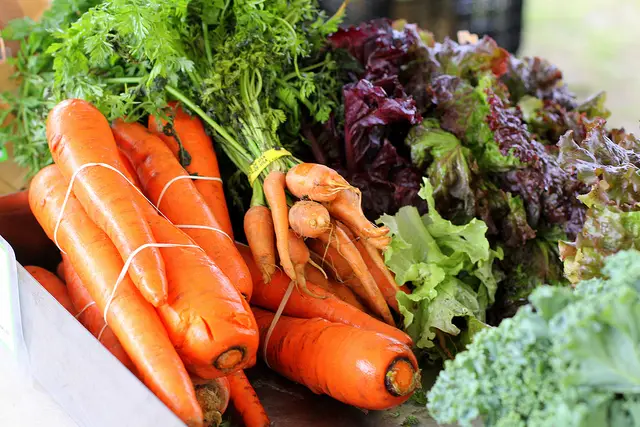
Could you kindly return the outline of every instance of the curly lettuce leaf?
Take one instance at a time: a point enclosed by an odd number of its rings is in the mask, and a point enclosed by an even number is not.
[[[458,318],[465,319],[467,324],[471,324],[468,319],[473,319],[474,331],[484,322],[486,308],[493,303],[500,276],[493,272],[493,260],[502,258],[502,252],[492,250],[486,237],[487,227],[482,221],[475,219],[464,225],[455,225],[441,216],[435,209],[434,191],[429,181],[425,179],[419,194],[428,204],[428,213],[421,217],[416,207],[404,206],[395,216],[385,215],[380,218],[379,222],[389,227],[393,240],[385,253],[385,263],[395,273],[396,281],[400,284],[410,283],[413,288],[410,294],[399,292],[397,296],[405,327],[419,348],[433,349],[437,330],[456,337],[463,331],[454,319]]]

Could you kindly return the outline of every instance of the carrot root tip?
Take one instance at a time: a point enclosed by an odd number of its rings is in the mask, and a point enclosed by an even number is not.
[[[385,386],[388,392],[394,396],[399,397],[405,396],[413,392],[420,382],[420,373],[407,358],[401,357],[393,360],[390,365],[385,376]]]
[[[245,358],[246,350],[242,347],[232,347],[221,354],[217,357],[213,365],[218,369],[222,371],[230,371],[241,363]]]

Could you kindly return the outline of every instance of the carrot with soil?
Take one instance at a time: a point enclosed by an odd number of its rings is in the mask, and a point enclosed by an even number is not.
[[[244,231],[255,262],[261,271],[264,282],[269,283],[271,277],[274,273],[276,269],[276,256],[275,237],[272,217],[271,212],[266,206],[260,205],[253,205],[246,213],[244,217]]]
[[[106,349],[110,352],[126,367],[135,374],[138,374],[135,366],[111,328],[104,321],[103,314],[100,310],[77,274],[68,258],[63,254],[64,273],[66,280],[70,299],[75,309],[75,316],[82,325],[103,344]]]
[[[288,213],[288,208],[285,191],[285,174],[278,171],[271,171],[264,181],[263,189],[265,198],[271,211],[276,239],[276,245],[281,265],[286,273],[292,280],[296,280],[296,273],[291,258],[288,233],[289,228]]]
[[[288,170],[286,177],[286,182],[288,190],[295,196],[301,199],[308,198],[317,202],[328,202],[334,200],[338,193],[344,190],[356,188],[348,183],[343,177],[334,170],[324,165],[312,163],[300,163]]]
[[[25,266],[25,270],[33,276],[35,280],[39,282],[43,288],[51,294],[70,314],[75,315],[76,312],[69,296],[67,288],[59,277],[47,270],[36,266]]]
[[[162,139],[178,159],[184,151],[188,161],[183,163],[186,170],[191,174],[207,177],[220,178],[220,173],[216,154],[213,147],[213,141],[206,133],[203,124],[197,117],[187,114],[177,102],[169,102],[170,115],[173,119],[172,124],[153,116],[149,118],[148,128]],[[211,210],[223,230],[233,239],[233,231],[224,192],[222,180],[196,180],[194,184]],[[166,133],[170,130],[170,135]]]
[[[191,179],[179,179],[167,186],[173,180],[180,177],[189,177],[188,173],[184,170],[164,142],[139,123],[126,123],[121,120],[116,120],[111,127],[117,143],[137,171],[140,183],[146,195],[173,223],[191,228],[183,228],[186,234],[194,240],[220,268],[223,272],[249,300],[251,293],[251,279],[247,268],[230,237],[224,231],[200,194]],[[191,227],[209,227],[207,229]]]
[[[241,417],[245,427],[267,427],[271,425],[269,418],[254,389],[243,371],[237,371],[227,377],[229,381],[231,396],[231,400],[234,407]]]
[[[225,377],[221,377],[211,380],[207,380],[193,376],[192,379],[195,388],[196,396],[203,412],[204,427],[216,427],[220,425],[222,421],[222,417],[228,406],[230,398],[230,389],[229,380]]]
[[[154,308],[144,299],[125,273],[119,281],[124,264],[120,254],[109,238],[88,216],[75,196],[71,194],[58,229],[58,241],[98,308],[103,314],[108,305],[107,322],[135,365],[142,381],[175,413],[189,426],[202,426],[202,412],[196,399],[193,385],[187,372]],[[42,169],[34,178],[29,189],[29,201],[32,212],[49,237],[53,238],[53,232],[60,214],[68,183],[55,164]]]
[[[336,221],[335,225],[331,231],[321,236],[320,239],[323,243],[333,246],[348,262],[359,281],[361,286],[353,286],[352,288],[360,297],[365,298],[365,300],[372,310],[390,325],[395,326],[395,323],[391,314],[388,306],[381,292],[366,265],[359,252],[351,240],[345,229],[344,225]],[[350,287],[354,284],[350,282]]]
[[[253,308],[261,333],[261,355],[266,344],[267,362],[272,369],[292,380],[305,385],[314,392],[326,394],[344,403],[371,410],[384,410],[400,404],[409,398],[420,382],[417,361],[409,347],[394,339],[382,334],[320,319],[301,319],[284,316],[280,317],[267,344],[264,339],[274,317],[273,313],[257,308]]]
[[[64,177],[65,186],[69,185],[71,179],[78,173],[77,178],[73,183],[73,193],[94,223],[107,234],[120,253],[122,259],[126,260],[133,252],[144,245],[156,243],[153,236],[142,216],[140,207],[132,199],[132,195],[135,191],[127,181],[115,171],[103,166],[90,166],[80,171],[83,166],[92,163],[103,163],[127,175],[126,169],[122,162],[107,120],[97,109],[87,102],[75,99],[70,99],[57,104],[49,114],[46,127],[47,138],[53,159]],[[147,301],[157,306],[165,302],[167,294],[167,285],[162,258],[158,249],[153,247],[147,247],[132,259],[129,270],[131,278]]]

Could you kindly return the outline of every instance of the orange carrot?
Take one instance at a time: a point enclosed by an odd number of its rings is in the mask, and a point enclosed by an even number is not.
[[[357,278],[348,262],[339,252],[336,248],[317,239],[308,239],[307,244],[314,254],[312,258],[318,258],[321,263],[333,276],[339,283],[357,282]]]
[[[67,186],[74,173],[87,163],[102,163],[107,164],[126,174],[106,118],[94,107],[85,101],[73,99],[61,102],[52,109],[47,120],[46,132],[52,157],[66,180]],[[133,202],[131,196],[135,191],[125,179],[114,171],[101,166],[92,166],[80,172],[74,182],[73,187],[74,194],[94,223],[107,234],[118,250],[124,261],[137,249],[145,244],[156,243],[140,212],[140,207]],[[155,306],[165,303],[167,294],[167,283],[164,273],[164,265],[158,248],[149,247],[136,255],[130,263],[129,274],[144,297]]]
[[[262,272],[263,280],[268,283],[276,268],[276,260],[275,237],[271,212],[266,206],[256,205],[250,208],[246,213],[244,217],[244,231],[254,259]]]
[[[241,292],[249,299],[251,294],[251,279],[247,268],[230,237],[222,232],[221,226],[190,179],[179,179],[166,188],[167,183],[174,178],[189,175],[180,165],[167,146],[147,129],[138,123],[126,123],[117,119],[112,127],[117,144],[125,153],[137,171],[142,188],[151,201],[157,205],[162,192],[166,189],[158,207],[172,222],[179,225],[211,227],[221,231],[197,228],[184,228],[185,233],[201,246],[222,271]]]
[[[49,271],[37,266],[25,266],[25,268],[34,278],[37,281],[71,314],[75,315],[76,312],[68,294],[67,288],[63,282],[54,274]]]
[[[354,188],[340,175],[332,169],[323,165],[311,163],[303,163],[295,166],[288,171],[286,177],[286,184],[289,191],[295,196],[300,199],[308,198],[314,201],[321,202],[327,202],[333,200],[339,192],[346,189],[350,189]]]
[[[221,178],[217,158],[211,138],[206,134],[204,126],[198,118],[185,112],[178,103],[170,101],[169,105],[173,119],[173,128],[174,136],[167,136],[163,130],[167,122],[153,116],[149,118],[148,128],[163,140],[177,158],[179,154],[180,146],[189,154],[189,162],[184,166],[188,173],[203,176]],[[196,180],[195,186],[209,207],[223,230],[233,239],[233,232],[224,193],[222,181]]]
[[[200,248],[183,247],[161,248],[165,262],[169,284],[169,292],[168,303],[157,309],[174,345],[189,371],[205,379],[210,379],[226,375],[231,372],[254,365],[259,340],[258,329],[248,304],[231,282]],[[154,234],[160,241],[175,244],[193,244],[192,240],[184,233],[176,228],[165,219],[150,209],[147,218]]]
[[[308,289],[305,275],[305,271],[310,259],[310,253],[302,238],[297,235],[293,230],[289,229],[288,231],[289,243],[289,247],[292,261],[296,275],[296,286],[305,294],[312,297],[321,299],[325,297],[315,294]]]
[[[341,323],[384,334],[408,345],[412,345],[412,340],[408,335],[396,328],[378,320],[350,305],[328,292],[312,283],[307,281],[307,285],[312,293],[323,297],[323,299],[311,296],[304,295],[298,292],[292,292],[282,313],[289,316],[308,319],[318,317],[332,322]],[[254,279],[254,293],[252,304],[265,309],[276,311],[282,300],[288,287],[290,279],[281,272],[276,272],[269,284],[265,284],[261,279],[256,267],[251,261],[251,256],[247,247],[240,247],[241,253],[248,263]]]
[[[331,226],[329,213],[324,206],[316,202],[310,201],[297,201],[292,207],[289,212],[289,222],[292,229],[299,235],[308,238],[315,238],[328,230]]]
[[[345,190],[338,193],[333,200],[324,204],[331,216],[343,223],[357,235],[381,250],[385,250],[390,242],[389,231],[388,227],[379,227],[368,221],[363,212],[361,206],[361,199],[359,193],[353,190]]]
[[[111,299],[116,282],[123,267],[122,257],[107,235],[92,222],[75,196],[71,193],[58,233],[58,242],[65,253],[99,309],[103,314],[109,300],[111,301],[107,315],[108,324],[125,349],[138,370],[141,380],[175,413],[189,426],[202,426],[202,412],[196,399],[193,385],[187,372],[153,307],[144,300],[126,274]],[[52,165],[42,169],[34,178],[29,189],[29,201],[32,212],[48,236],[52,238],[57,219],[60,214],[68,183],[56,166]]]
[[[222,421],[222,417],[228,406],[230,398],[230,381],[225,377],[220,377],[215,379],[209,380],[202,379],[198,377],[192,377],[198,401],[203,411],[204,427],[216,427],[220,425]]]
[[[345,226],[336,221],[334,229],[330,232],[324,234],[320,238],[324,243],[333,246],[348,262],[360,282],[361,287],[355,286],[352,282],[348,283],[357,294],[365,300],[372,310],[386,322],[394,327],[395,323],[384,298],[381,292],[357,249],[345,231]]]
[[[308,265],[305,271],[308,280],[315,285],[331,293],[341,300],[366,313],[367,313],[367,309],[362,304],[355,295],[351,289],[346,286],[331,279],[326,278],[315,266]]]
[[[137,188],[141,188],[140,183],[137,176],[137,173],[133,167],[123,151],[119,148],[118,148],[120,159],[123,165],[125,170],[121,172],[126,172],[125,174]]]
[[[274,314],[255,307],[254,313],[261,332],[261,343],[260,354],[266,354],[267,362],[272,369],[291,380],[303,384],[316,393],[323,393],[347,404],[369,410],[384,410],[400,404],[409,398],[419,383],[419,371],[416,359],[410,348],[398,341],[382,334],[322,319],[301,319],[284,316],[280,317],[267,343],[265,343],[266,334],[274,318]]]
[[[56,269],[56,274],[59,279],[63,282],[66,282],[66,279],[64,275],[64,264],[62,260],[58,265]]]
[[[67,257],[63,255],[64,274],[67,281],[67,287],[69,292],[69,296],[75,310],[75,315],[82,325],[104,345],[106,349],[114,355],[124,366],[137,375],[137,371],[133,363],[111,328],[105,324],[102,313],[97,306],[83,283],[75,271],[71,263]]]
[[[276,239],[276,245],[281,265],[286,273],[292,280],[296,280],[296,273],[291,258],[288,233],[289,228],[288,217],[288,209],[285,192],[285,174],[278,171],[272,171],[266,177],[263,184],[264,195],[269,205],[272,215]]]
[[[231,394],[231,400],[235,409],[240,415],[244,423],[245,427],[269,427],[271,423],[255,391],[243,371],[238,371],[228,376]]]

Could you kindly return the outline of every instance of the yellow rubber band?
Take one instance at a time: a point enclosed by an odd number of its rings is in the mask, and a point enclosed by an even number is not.
[[[275,148],[266,151],[257,159],[249,166],[249,172],[248,177],[250,185],[253,185],[254,182],[264,170],[268,166],[276,160],[282,157],[291,156],[290,152],[283,148]]]

